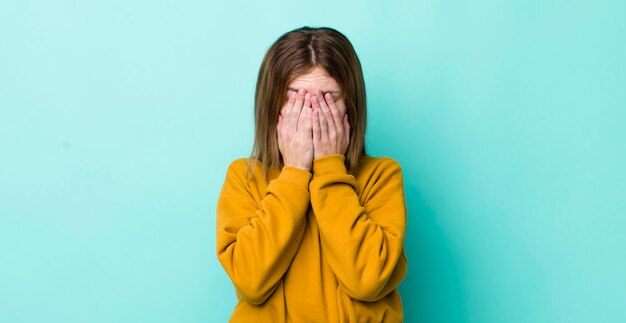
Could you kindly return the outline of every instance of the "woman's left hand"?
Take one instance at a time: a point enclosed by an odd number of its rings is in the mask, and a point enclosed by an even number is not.
[[[314,154],[314,159],[320,157],[331,154],[345,154],[349,143],[350,128],[346,112],[342,117],[331,94],[327,93],[325,96],[319,91],[312,96],[312,104],[313,110],[312,119],[312,123]]]

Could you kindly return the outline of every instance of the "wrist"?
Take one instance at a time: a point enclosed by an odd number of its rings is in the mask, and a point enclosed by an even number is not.
[[[338,154],[330,154],[318,157],[313,160],[313,176],[319,176],[331,173],[347,173],[347,169],[345,165],[345,155],[337,153]]]

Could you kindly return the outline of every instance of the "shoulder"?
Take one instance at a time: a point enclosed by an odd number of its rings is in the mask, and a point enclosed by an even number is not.
[[[240,158],[235,158],[229,162],[225,174],[225,178],[224,180],[225,186],[229,187],[229,189],[246,190],[250,190],[250,179],[248,176],[248,168],[249,158],[245,157]]]
[[[388,156],[364,156],[362,158],[360,167],[358,173],[357,178],[361,184],[365,187],[372,185],[376,186],[381,185],[387,185],[391,183],[403,183],[403,175],[401,165],[395,158]]]
[[[245,181],[246,176],[246,172],[248,168],[248,163],[249,158],[245,157],[239,157],[241,158],[236,158],[230,161],[227,167],[226,172],[226,178],[232,180]]]
[[[262,164],[258,161],[254,159],[252,159],[248,157],[241,157],[234,159],[229,163],[228,168],[229,171],[233,171],[240,172],[244,170],[246,170],[249,165],[252,166],[251,161],[256,161],[255,165],[259,165]]]
[[[371,194],[394,194],[399,191],[403,191],[404,183],[404,177],[399,161],[392,157],[388,156],[367,156],[362,161],[362,165],[360,169],[358,179],[359,183],[362,187],[362,191],[368,198],[374,196]]]
[[[396,171],[401,172],[402,170],[401,166],[398,160],[390,156],[368,156],[362,156],[361,166],[363,170],[368,170],[371,172],[391,172]]]
[[[228,166],[228,169],[231,170],[235,170],[247,167],[248,161],[249,163],[249,158],[245,157],[239,157],[241,158],[236,158],[231,161]]]
[[[227,170],[227,177],[236,177],[246,182],[255,182],[263,178],[263,166],[262,162],[256,159],[247,157],[240,157],[232,160],[229,164]],[[274,174],[270,168],[270,176]]]

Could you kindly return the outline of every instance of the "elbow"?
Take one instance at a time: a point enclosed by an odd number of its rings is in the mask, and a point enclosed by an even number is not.
[[[351,297],[352,299],[367,302],[376,302],[395,290],[401,283],[404,279],[407,273],[407,269],[408,265],[406,257],[403,251],[399,260],[391,273],[381,276],[373,276],[369,279],[352,280],[349,285],[342,284],[347,295]]]
[[[246,282],[240,282],[234,284],[237,292],[247,303],[254,305],[260,305],[264,304],[277,287],[278,283],[272,286],[263,286],[260,282],[248,281]]]
[[[372,302],[376,301],[385,295],[381,295],[386,283],[386,280],[384,281],[369,279],[371,280],[362,280],[353,282],[349,285],[343,284],[344,291],[349,297],[355,300],[367,302]]]
[[[250,304],[255,305],[262,305],[267,300],[269,295],[254,290],[238,289],[240,288],[237,289],[243,300]]]
[[[250,304],[255,305],[261,305],[267,301],[282,280],[278,280],[273,283],[271,279],[266,275],[258,273],[252,270],[241,270],[241,268],[246,268],[251,267],[241,263],[238,267],[233,265],[233,255],[218,248],[217,255],[218,259],[222,265],[230,279],[234,287],[238,297]]]

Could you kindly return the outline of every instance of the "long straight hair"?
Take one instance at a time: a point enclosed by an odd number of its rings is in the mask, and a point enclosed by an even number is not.
[[[348,173],[353,175],[358,172],[362,158],[367,155],[365,147],[366,119],[366,93],[361,64],[353,47],[347,37],[335,29],[327,27],[314,28],[306,26],[285,33],[275,41],[265,54],[258,75],[254,101],[255,135],[254,142],[248,165],[248,178],[252,175],[255,166],[259,161],[263,168],[263,176],[267,179],[267,168],[283,169],[284,162],[279,150],[277,127],[280,110],[287,100],[287,87],[291,81],[317,67],[322,69],[338,82],[344,97],[350,126],[349,145],[345,154],[345,165]]]

